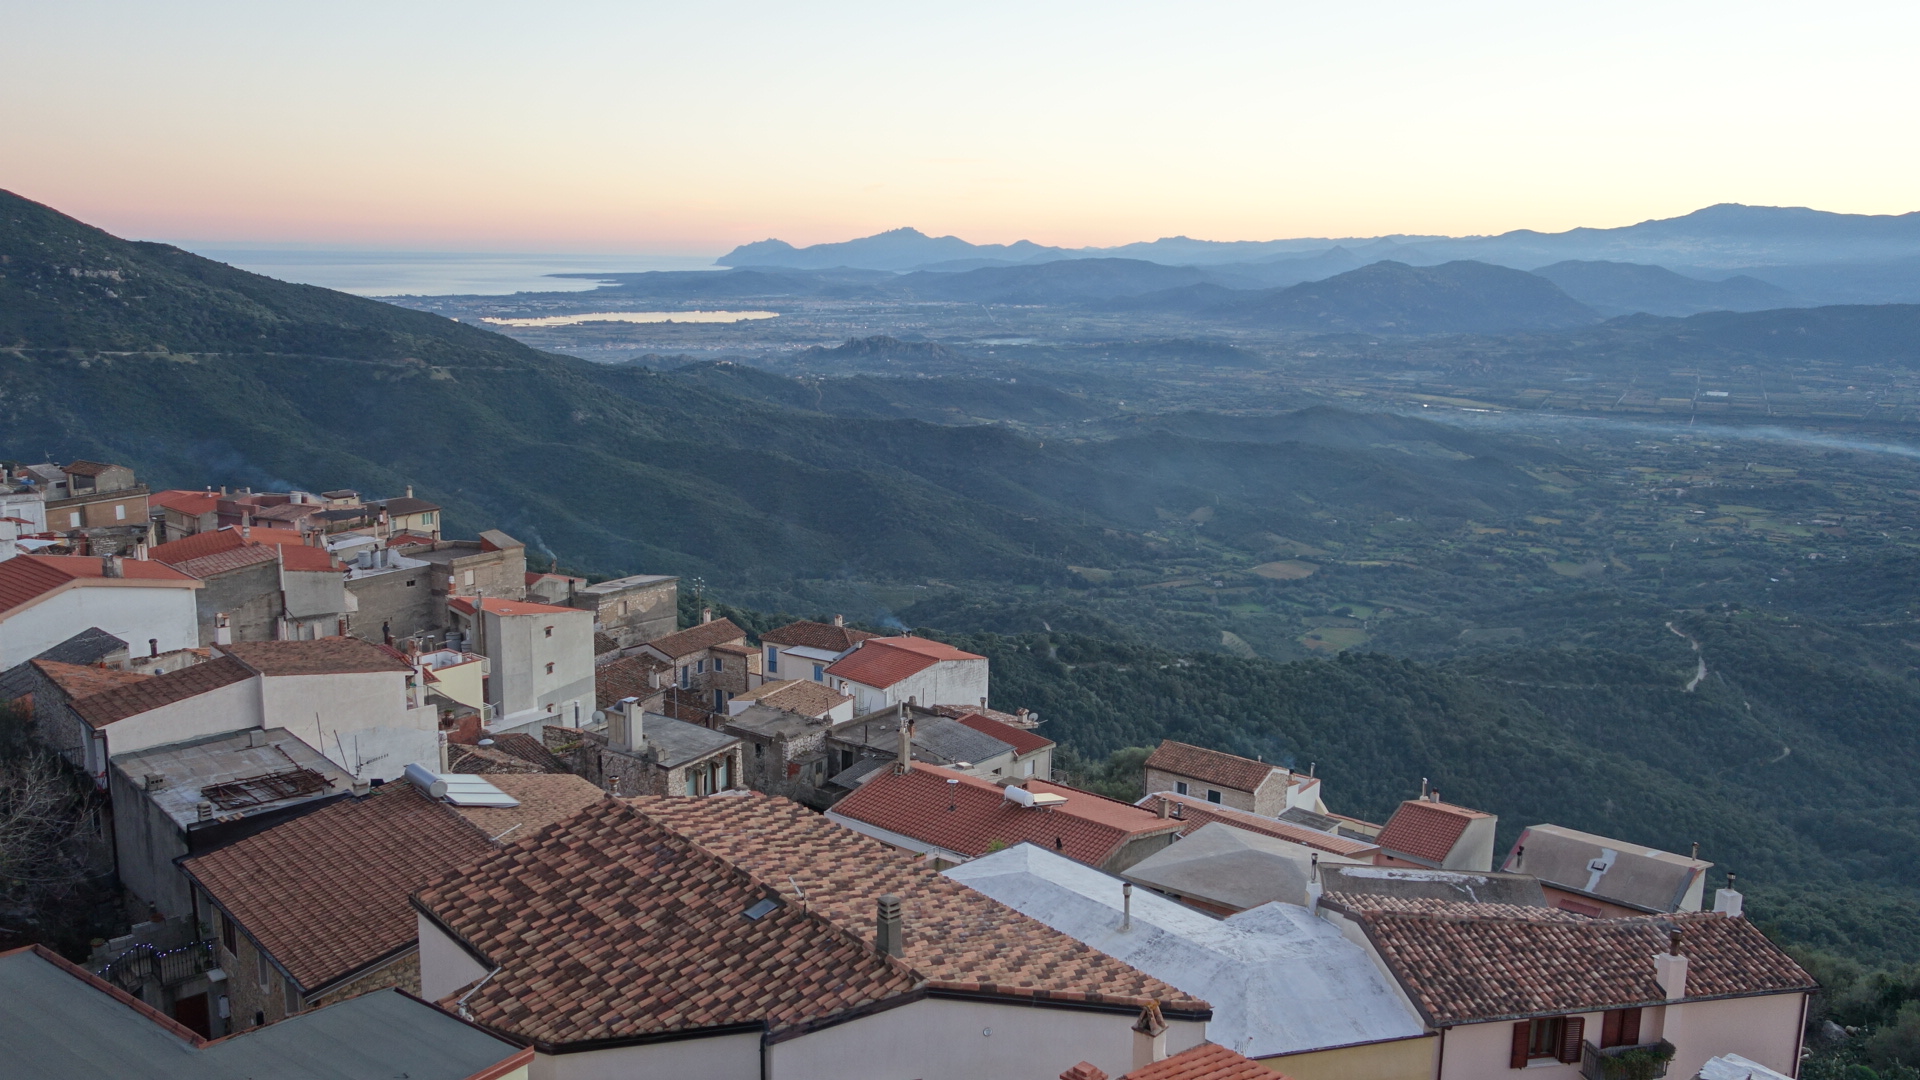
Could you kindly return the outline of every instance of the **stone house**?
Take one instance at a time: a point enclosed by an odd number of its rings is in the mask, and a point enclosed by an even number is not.
[[[556,598],[551,602],[568,604],[592,611],[595,630],[611,639],[623,650],[673,634],[678,623],[678,577],[642,574],[624,577],[592,584],[574,585],[565,599]]]
[[[607,722],[603,731],[550,725],[544,728],[545,744],[577,774],[616,796],[654,795],[699,796],[745,788],[742,771],[742,740],[735,736],[664,715],[645,712],[640,701],[631,699],[603,712]]]
[[[841,616],[836,615],[831,624],[808,621],[794,622],[761,635],[764,673],[768,679],[794,679],[824,682],[826,668],[844,656],[862,641],[875,637],[872,633],[846,627]]]
[[[1277,817],[1290,808],[1297,807],[1324,814],[1318,779],[1286,768],[1172,740],[1163,740],[1145,762],[1145,788],[1147,792],[1167,792],[1193,796],[1265,817]]]
[[[763,680],[759,650],[748,644],[746,632],[726,618],[713,619],[707,610],[700,625],[641,644],[636,655],[646,655],[673,666],[673,684],[681,690],[699,694],[708,708],[717,713],[725,713],[727,702],[734,696],[758,687]]]

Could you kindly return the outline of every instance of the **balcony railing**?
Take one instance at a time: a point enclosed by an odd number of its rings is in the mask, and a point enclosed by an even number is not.
[[[167,987],[175,986],[214,968],[214,949],[212,940],[201,940],[171,949],[159,950],[148,944],[138,944],[104,966],[98,974],[108,982],[130,993],[138,994],[142,985],[151,981]]]
[[[1676,1051],[1672,1043],[1662,1040],[1655,1043],[1599,1048],[1590,1041],[1583,1042],[1581,1072],[1585,1080],[1662,1080]]]

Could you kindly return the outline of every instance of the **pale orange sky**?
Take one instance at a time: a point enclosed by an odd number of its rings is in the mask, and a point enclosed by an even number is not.
[[[1620,225],[1727,201],[1885,214],[1920,209],[1920,95],[1909,73],[1920,8],[1891,4],[1042,4],[1030,2],[918,10],[902,4],[216,4],[0,3],[0,185],[122,234],[142,238],[543,251],[715,252],[770,235],[803,245],[908,225],[982,242],[1106,245],[1178,234],[1214,239],[1481,232]]]

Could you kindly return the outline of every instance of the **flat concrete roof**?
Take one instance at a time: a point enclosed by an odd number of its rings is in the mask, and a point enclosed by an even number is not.
[[[213,736],[114,756],[110,763],[139,788],[149,774],[164,778],[162,786],[145,794],[183,830],[198,822],[198,803],[209,800],[202,790],[208,786],[303,769],[320,775],[329,784],[320,790],[224,808],[215,803],[214,820],[231,821],[351,790],[353,777],[285,728],[257,729]],[[271,785],[256,788],[269,795]],[[251,745],[256,736],[261,745]]]
[[[603,596],[631,589],[678,581],[676,576],[643,574],[629,576],[578,587],[575,592]]]
[[[738,737],[659,714],[645,713],[642,722],[642,733],[646,745],[655,751],[658,764],[665,768],[673,768],[700,759],[739,742]]]
[[[1207,1039],[1253,1058],[1421,1036],[1426,1028],[1360,946],[1346,939],[1334,925],[1295,905],[1272,903],[1220,920],[1141,888],[1132,890],[1131,928],[1122,929],[1122,880],[1025,842],[946,870],[945,875],[1133,967],[1214,1004]]]

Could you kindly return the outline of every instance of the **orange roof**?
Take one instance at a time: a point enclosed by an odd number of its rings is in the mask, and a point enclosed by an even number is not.
[[[829,674],[868,686],[883,689],[889,687],[942,661],[984,660],[984,657],[962,651],[940,642],[914,637],[871,638],[860,643],[852,652],[836,661],[826,669]]]
[[[255,565],[277,562],[276,550],[273,546],[255,544],[235,548],[173,563],[178,569],[204,580],[222,573]]]
[[[1415,799],[1404,801],[1388,821],[1377,839],[1380,847],[1388,852],[1407,855],[1434,862],[1444,861],[1472,820],[1491,816],[1486,813],[1450,804]]]
[[[483,611],[500,616],[515,616],[569,614],[584,614],[584,609],[559,606],[523,601],[513,601],[496,598],[483,598],[479,603]],[[449,606],[463,614],[472,615],[475,610],[475,601],[469,597],[454,597],[449,600]]]
[[[192,665],[94,694],[73,703],[74,712],[91,727],[102,728],[112,723],[191,698],[252,678],[253,673],[235,659],[223,657],[205,663]]]
[[[1135,804],[1158,815],[1163,803],[1167,806],[1169,815],[1184,825],[1182,836],[1190,834],[1206,824],[1216,822],[1335,854],[1355,857],[1375,852],[1379,848],[1373,843],[1326,833],[1218,804],[1193,796],[1184,796],[1169,792],[1159,792],[1147,796]]]
[[[1287,1080],[1283,1075],[1267,1068],[1257,1062],[1218,1044],[1205,1043],[1127,1074],[1119,1080]]]
[[[174,489],[149,494],[148,501],[150,505],[157,505],[190,516],[197,516],[215,511],[224,497],[215,491],[197,491]]]
[[[993,844],[1010,845],[1027,840],[1089,865],[1101,866],[1126,842],[1138,836],[1178,830],[1182,825],[1122,802],[1035,778],[1022,784],[1032,794],[1064,795],[1066,802],[1048,809],[1021,806],[1008,799],[1000,785],[941,767],[917,764],[905,774],[885,769],[833,806],[833,813],[969,857],[986,854]]]
[[[972,729],[993,737],[1014,747],[1016,754],[1022,755],[1053,747],[1053,741],[1040,736],[1030,730],[1009,725],[977,713],[968,713],[957,717],[958,722]]]
[[[76,700],[150,678],[147,674],[102,667],[64,663],[42,659],[30,661],[42,674],[67,694],[69,700]]]
[[[195,578],[163,563],[130,559],[122,559],[122,579],[107,579],[102,558],[89,556],[19,555],[0,563],[0,615],[24,606],[52,592],[73,584],[100,584],[116,580],[145,585],[177,585],[192,588],[201,586]]]
[[[650,648],[670,659],[676,660],[723,643],[745,639],[745,632],[729,619],[722,617],[643,643],[645,647]]]
[[[303,545],[302,535],[290,530],[257,529],[246,537],[238,527],[230,526],[196,534],[151,548],[148,553],[151,560],[176,565],[185,561],[260,543],[284,545]]]
[[[806,621],[798,621],[760,635],[761,641],[768,644],[814,648],[838,653],[846,651],[861,641],[873,638],[874,634],[840,625]]]
[[[341,570],[330,553],[322,548],[291,544],[285,544],[279,548],[283,568],[287,570],[321,572]]]
[[[413,666],[390,648],[351,637],[328,637],[316,639],[243,642],[219,646],[219,650],[256,672],[269,676],[302,675],[354,674],[414,671]]]
[[[1171,740],[1163,740],[1145,762],[1146,768],[1188,777],[1240,791],[1255,792],[1279,767],[1227,753]]]

